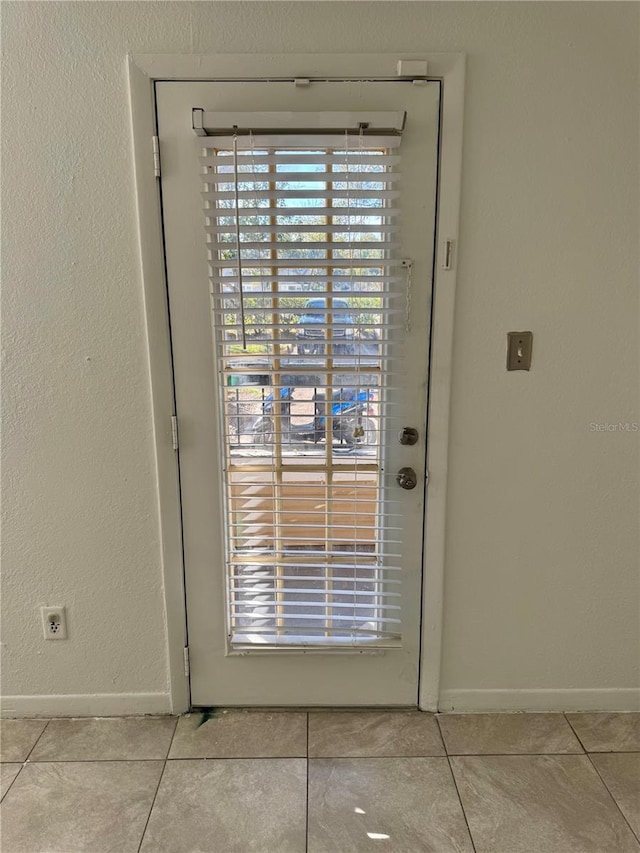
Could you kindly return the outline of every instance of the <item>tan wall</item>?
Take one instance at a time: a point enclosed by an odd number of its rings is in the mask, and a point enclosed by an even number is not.
[[[149,379],[137,241],[125,60],[127,52],[236,52],[463,51],[468,53],[462,207],[455,345],[444,616],[443,687],[460,708],[477,703],[472,690],[610,691],[610,704],[639,686],[638,433],[594,429],[591,425],[638,421],[638,5],[631,3],[173,3],[3,3],[4,383],[3,688],[5,695],[112,694],[166,694],[167,658]],[[534,330],[534,367],[529,374],[504,372],[505,332]],[[63,645],[43,642],[36,608],[45,602],[68,605],[70,640]]]

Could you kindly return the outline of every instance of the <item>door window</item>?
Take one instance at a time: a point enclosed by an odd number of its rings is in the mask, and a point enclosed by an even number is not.
[[[400,544],[396,505],[381,493],[383,446],[380,438],[389,425],[388,391],[398,357],[390,332],[405,320],[407,275],[397,254],[399,136],[370,143],[362,127],[358,133],[319,139],[312,148],[296,134],[289,135],[286,147],[268,147],[251,132],[228,140],[208,139],[202,160],[207,235],[224,446],[228,639],[233,647],[293,645],[396,644],[401,640]]]

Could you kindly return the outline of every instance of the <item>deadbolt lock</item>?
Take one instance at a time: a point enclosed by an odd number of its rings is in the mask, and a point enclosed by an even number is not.
[[[399,485],[406,490],[411,490],[415,488],[417,484],[417,476],[413,468],[408,467],[404,467],[399,470],[396,478]]]
[[[399,441],[401,445],[415,445],[418,440],[418,433],[417,429],[410,427],[404,427],[399,434]]]

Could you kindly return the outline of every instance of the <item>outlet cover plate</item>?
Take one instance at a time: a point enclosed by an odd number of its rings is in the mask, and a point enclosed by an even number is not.
[[[65,607],[44,606],[40,608],[44,638],[48,640],[62,640],[67,639],[67,628]]]

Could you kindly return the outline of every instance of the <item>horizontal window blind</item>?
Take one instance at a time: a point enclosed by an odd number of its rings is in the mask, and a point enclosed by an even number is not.
[[[216,361],[219,373],[226,517],[228,639],[233,648],[396,646],[402,637],[401,570],[402,519],[389,475],[383,472],[385,439],[397,427],[393,412],[394,390],[401,381],[402,353],[398,344],[407,321],[407,264],[399,258],[399,140],[334,133],[323,138],[315,127],[312,148],[307,135],[279,134],[276,142],[257,135],[200,138],[205,229],[209,259]]]

